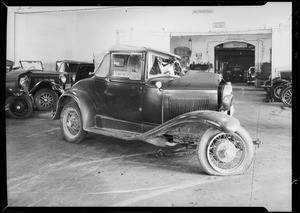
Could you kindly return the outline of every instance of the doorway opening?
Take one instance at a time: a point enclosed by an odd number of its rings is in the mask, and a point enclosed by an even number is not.
[[[255,66],[255,46],[244,42],[226,42],[228,43],[223,43],[219,45],[215,46],[214,50],[215,52],[215,72],[223,74],[224,81],[233,82],[247,82],[247,72],[250,67]]]

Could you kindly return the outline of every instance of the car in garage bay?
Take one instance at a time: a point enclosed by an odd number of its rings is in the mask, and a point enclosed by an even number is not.
[[[85,139],[87,131],[120,138],[127,140],[139,140],[147,142],[159,147],[174,147],[197,148],[198,157],[200,164],[208,174],[223,175],[239,174],[245,172],[252,162],[253,156],[253,143],[249,134],[240,124],[236,118],[232,117],[233,111],[233,97],[231,84],[224,81],[219,74],[204,72],[193,72],[182,76],[182,69],[179,62],[180,57],[172,53],[144,47],[137,47],[116,45],[103,54],[94,54],[95,71],[94,76],[80,81],[60,97],[55,114],[53,119],[60,119],[61,131],[66,141],[73,143],[79,143]]]

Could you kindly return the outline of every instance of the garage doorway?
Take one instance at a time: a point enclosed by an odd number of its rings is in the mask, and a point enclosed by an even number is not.
[[[219,45],[215,46],[214,50],[215,52],[215,72],[222,73],[225,81],[232,82],[247,82],[247,72],[250,67],[255,65],[255,46],[245,42],[226,42],[228,43],[223,43]]]

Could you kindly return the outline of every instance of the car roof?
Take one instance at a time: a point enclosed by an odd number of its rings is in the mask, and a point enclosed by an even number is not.
[[[71,63],[80,64],[93,64],[93,62],[80,61],[72,60],[60,60],[56,61],[56,63],[61,62]]]
[[[172,56],[179,59],[182,58],[178,55],[174,54],[170,52],[165,51],[152,48],[146,47],[142,47],[126,45],[116,45],[109,49],[109,52],[113,52],[128,51],[134,51],[139,52],[148,51],[152,51],[158,53],[160,53]]]

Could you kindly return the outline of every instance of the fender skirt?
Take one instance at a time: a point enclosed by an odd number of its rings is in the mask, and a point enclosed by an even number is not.
[[[220,130],[221,131],[231,133],[236,131],[240,127],[240,123],[237,119],[226,114],[222,112],[213,111],[209,110],[202,110],[200,111],[195,111],[183,114],[164,123],[142,134],[131,137],[130,140],[142,140],[152,144],[160,146],[164,146],[165,142],[161,141],[157,141],[154,137],[167,130],[173,126],[183,123],[187,123],[202,122],[206,123],[208,125]]]

